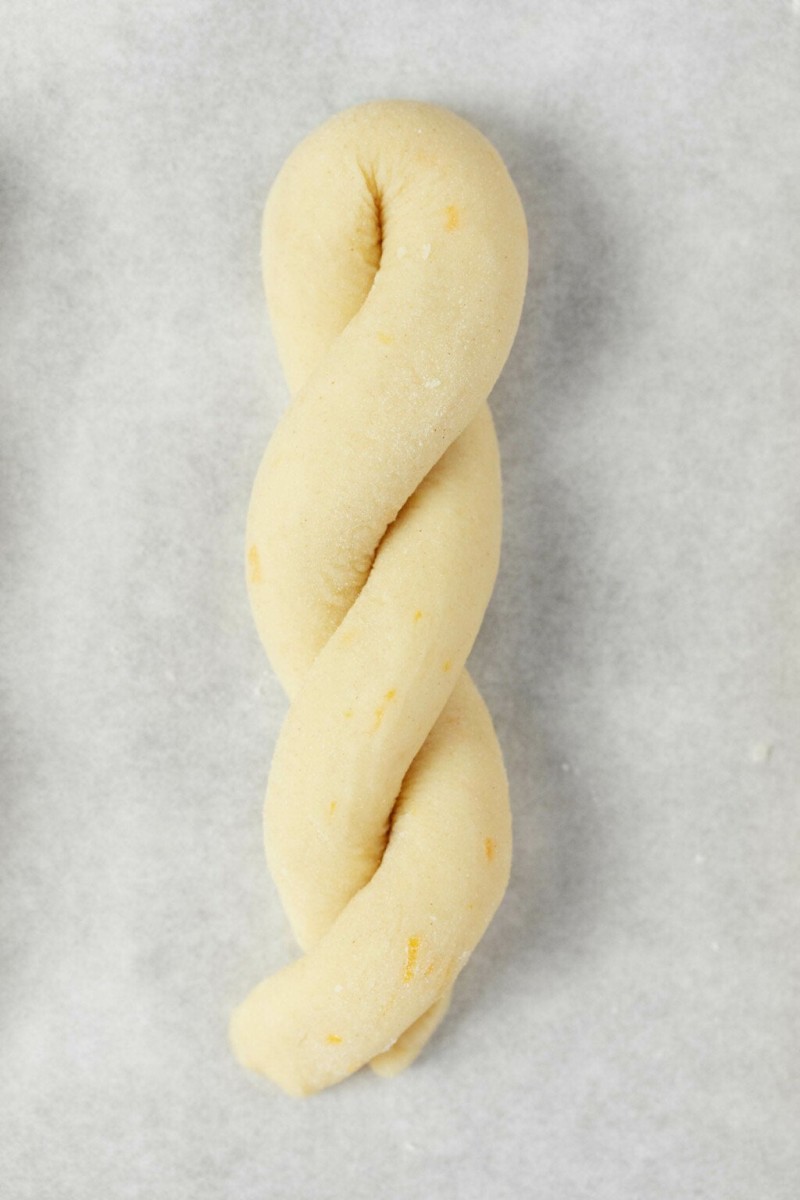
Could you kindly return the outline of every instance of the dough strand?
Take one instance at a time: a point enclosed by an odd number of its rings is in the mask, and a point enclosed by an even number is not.
[[[258,632],[291,701],[271,765],[264,815],[266,857],[303,957],[261,982],[233,1014],[230,1037],[239,1060],[297,1096],[337,1083],[368,1062],[382,1075],[394,1075],[418,1054],[446,1013],[453,982],[488,925],[506,889],[512,838],[506,779],[490,717],[464,666],[491,595],[499,559],[501,512],[499,456],[487,398],[508,355],[519,321],[527,273],[527,231],[520,199],[496,150],[473,127],[444,108],[394,100],[363,105],[334,117],[299,145],[284,165],[267,200],[262,234],[265,289],[278,349],[292,398],[267,447],[254,484],[247,530],[248,587]]]

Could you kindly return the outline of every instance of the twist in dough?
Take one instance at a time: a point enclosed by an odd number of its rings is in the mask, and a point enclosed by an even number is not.
[[[239,1060],[294,1094],[309,1094],[335,1083],[369,1062],[379,1074],[394,1075],[415,1057],[446,1012],[453,983],[492,918],[508,882],[511,840],[506,778],[490,716],[464,667],[494,585],[499,558],[501,501],[498,449],[486,400],[506,360],[519,322],[527,274],[527,231],[520,199],[497,152],[471,125],[444,109],[408,101],[360,105],[328,121],[292,153],[270,191],[263,224],[263,263],[268,309],[292,398],[266,449],[254,485],[247,532],[248,585],[257,630],[291,701],[270,770],[264,820],[267,860],[303,956],[258,985],[232,1016],[231,1039]]]

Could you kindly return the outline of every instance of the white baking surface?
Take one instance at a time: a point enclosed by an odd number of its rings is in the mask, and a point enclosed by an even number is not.
[[[800,6],[778,0],[359,2],[4,0],[0,58],[0,385],[2,389],[2,632],[0,1194],[15,1200],[154,1197],[160,1200],[535,1199],[548,1200],[796,1200],[800,1186],[798,1021],[800,920],[800,469],[798,310],[800,179]],[[295,142],[343,106],[386,95],[440,101],[472,119],[500,148],[524,198],[532,234],[532,283],[518,340],[493,400],[505,462],[506,520],[502,574],[472,661],[507,755],[516,825],[515,867],[506,903],[458,984],[452,1014],[418,1065],[391,1083],[365,1072],[315,1099],[295,1101],[239,1070],[226,1047],[227,1012],[261,976],[294,953],[261,855],[260,810],[268,759],[286,705],[252,629],[243,580],[243,529],[251,479],[285,395],[260,299],[259,214],[269,184]]]

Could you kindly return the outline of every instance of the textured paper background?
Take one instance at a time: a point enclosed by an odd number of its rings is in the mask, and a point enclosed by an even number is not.
[[[2,389],[2,678],[0,1191],[15,1200],[83,1197],[312,1200],[331,1197],[784,1200],[797,1197],[799,924],[800,441],[797,278],[800,265],[800,12],[783,0],[326,3],[5,1],[0,49],[0,382]],[[295,1102],[240,1072],[226,1049],[227,1012],[256,981],[293,953],[260,850],[260,808],[268,760],[285,705],[251,627],[243,580],[243,522],[254,469],[286,396],[263,314],[258,261],[259,214],[269,183],[293,144],[338,108],[377,96],[413,96],[454,106],[495,140],[523,194],[532,232],[532,283],[519,338],[493,401],[502,445],[507,505],[502,574],[471,663],[495,717],[511,775],[517,850],[508,900],[459,983],[452,1015],[418,1066],[391,1084],[365,1073],[310,1102]]]

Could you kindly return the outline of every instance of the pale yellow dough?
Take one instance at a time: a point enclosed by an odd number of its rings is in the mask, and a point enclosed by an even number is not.
[[[303,956],[258,985],[233,1014],[230,1037],[239,1060],[294,1095],[315,1092],[344,1078],[369,1061],[380,1074],[393,1074],[413,1060],[445,1013],[452,984],[485,930],[505,892],[510,864],[510,816],[502,758],[487,710],[464,668],[494,585],[500,545],[501,503],[498,452],[487,399],[509,352],[520,318],[527,273],[527,231],[520,199],[497,152],[471,125],[444,109],[408,101],[360,105],[333,118],[300,145],[284,165],[267,200],[263,229],[263,275],[274,332],[292,399],[269,443],[255,481],[247,533],[248,586],[259,635],[291,701],[270,771],[264,822],[267,859]]]

